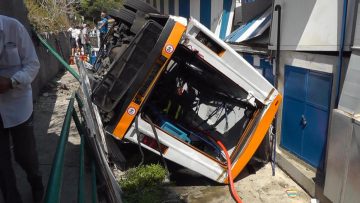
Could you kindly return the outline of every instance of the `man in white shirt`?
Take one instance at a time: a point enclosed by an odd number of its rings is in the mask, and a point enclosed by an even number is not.
[[[70,40],[71,50],[72,51],[71,54],[73,56],[75,56],[75,54],[78,54],[78,50],[79,46],[78,42],[79,42],[81,31],[77,25],[75,28],[70,27],[68,30],[68,32],[71,32],[71,36]]]
[[[16,179],[11,160],[10,139],[12,139],[13,149],[15,159],[26,172],[28,180],[32,188],[34,202],[40,202],[44,192],[44,188],[42,182],[42,177],[40,172],[33,130],[33,121],[32,117],[33,111],[33,104],[31,83],[36,76],[40,67],[39,61],[32,41],[27,31],[21,23],[15,19],[0,15],[0,185],[5,201],[9,203],[13,203],[22,202],[16,184]]]

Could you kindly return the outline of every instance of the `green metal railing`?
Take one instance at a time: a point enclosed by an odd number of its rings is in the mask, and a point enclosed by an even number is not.
[[[75,123],[77,129],[79,133],[81,141],[80,144],[80,155],[79,174],[78,195],[78,203],[84,203],[84,186],[85,188],[84,179],[84,167],[85,169],[84,162],[84,135],[85,131],[83,128],[83,123],[82,125],[77,115],[76,111],[73,111],[72,114],[73,119]]]
[[[65,147],[67,143],[69,132],[71,120],[71,116],[73,112],[74,108],[73,106],[74,102],[74,97],[72,96],[71,98],[67,109],[65,118],[60,135],[60,139],[55,153],[55,157],[52,166],[45,197],[45,203],[58,202],[59,202],[60,198],[60,192],[62,184],[62,177],[63,173],[64,159]]]
[[[76,98],[81,116],[84,117],[82,109],[83,107],[83,103],[80,97],[77,93],[73,93],[70,100],[66,113],[59,140],[54,157],[50,175],[45,194],[44,203],[56,203],[60,202],[60,197],[63,179],[64,158],[66,145],[68,141],[69,133],[70,129],[71,119],[73,119],[81,139],[80,148],[79,174],[78,185],[78,198],[77,196],[78,203],[84,203],[85,201],[85,138],[87,131],[85,130],[84,123],[81,122],[74,107],[74,101]],[[49,45],[40,35],[37,35],[40,41],[69,72],[80,82],[80,77],[78,73]],[[96,169],[94,160],[91,160],[91,177],[92,183],[91,192],[92,202],[97,203]]]
[[[65,150],[68,139],[71,124],[71,120],[73,120],[81,138],[80,149],[79,177],[78,184],[78,203],[85,203],[85,141],[86,131],[83,124],[80,120],[74,107],[75,93],[73,93],[70,100],[66,113],[59,140],[56,150],[48,183],[45,196],[44,203],[55,203],[60,202],[60,197],[63,179],[64,158]],[[97,202],[96,172],[95,164],[92,159],[91,163],[92,197],[92,201],[93,203]],[[80,112],[81,112],[82,103],[80,97],[76,95]]]
[[[72,75],[79,81],[80,81],[80,77],[78,73],[72,68],[71,67],[56,51],[55,49],[48,44],[46,40],[42,38],[38,33],[37,36],[40,41],[54,56]]]

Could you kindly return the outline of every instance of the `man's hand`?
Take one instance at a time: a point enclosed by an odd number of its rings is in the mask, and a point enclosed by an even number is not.
[[[3,93],[4,93],[11,89],[12,85],[11,80],[12,79],[4,77],[0,76],[0,94]]]

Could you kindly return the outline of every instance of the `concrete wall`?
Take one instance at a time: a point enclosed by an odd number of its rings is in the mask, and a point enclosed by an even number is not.
[[[64,70],[64,67],[60,63],[40,42],[36,40],[34,43],[37,53],[41,65],[40,70],[36,78],[32,83],[34,99],[39,94],[41,90],[59,71]],[[53,48],[61,55],[61,51],[63,53],[65,61],[68,61],[71,53],[69,52],[71,51],[70,46],[69,39],[70,33],[58,33],[56,34],[52,34],[48,35],[42,34],[42,35]]]
[[[355,15],[356,15],[356,19],[355,30],[353,46],[358,49],[360,49],[360,1],[358,1],[356,6],[357,8]]]
[[[0,0],[0,15],[4,15],[8,16],[13,17],[19,20],[28,30],[33,39],[33,40],[41,66],[40,70],[37,77],[32,84],[33,86],[34,100],[36,98],[40,91],[48,81],[52,79],[59,71],[62,67],[58,61],[37,41],[37,37],[31,31],[29,22],[27,16],[27,11],[22,0]],[[63,51],[64,57],[67,62],[69,58],[70,52],[69,34],[63,33],[56,34],[44,35],[44,36],[51,45],[54,48],[59,51],[60,47]],[[56,46],[56,38],[59,42],[60,46]]]
[[[342,23],[343,5],[343,0],[309,0],[305,1],[293,0],[276,0],[274,4],[280,4],[282,8],[281,11],[281,43],[280,50],[313,51],[337,51],[339,46],[340,32]],[[356,7],[356,0],[349,0],[348,6],[347,25],[345,43],[345,50],[350,50],[351,45],[354,32],[354,15]],[[274,20],[271,28],[270,49],[275,50],[276,48],[278,11],[273,11],[273,18]]]

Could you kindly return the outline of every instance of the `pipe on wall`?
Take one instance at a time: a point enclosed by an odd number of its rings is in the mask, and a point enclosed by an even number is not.
[[[346,29],[347,11],[348,4],[348,0],[344,0],[343,3],[342,26],[341,29],[340,42],[338,59],[338,63],[337,76],[338,76],[336,82],[336,95],[335,108],[338,108],[338,106],[340,98],[340,90],[341,84],[342,70],[343,56],[345,40]]]
[[[278,75],[280,67],[280,49],[281,25],[281,5],[277,4],[275,7],[275,11],[279,12],[278,13],[277,26],[277,32],[276,57],[274,79],[274,85],[277,90],[278,86]],[[271,128],[271,134],[269,135],[273,134],[272,145],[272,175],[275,176],[276,156],[277,137],[276,133],[277,132],[273,133],[273,128]],[[274,124],[276,130],[277,124],[277,113],[274,119]]]
[[[275,71],[274,78],[275,76],[274,84],[275,88],[278,88],[278,76],[280,60],[280,45],[281,29],[280,25],[281,21],[281,5],[277,4],[275,7],[275,11],[279,12],[278,13],[277,26],[277,36],[276,53],[276,58]]]

